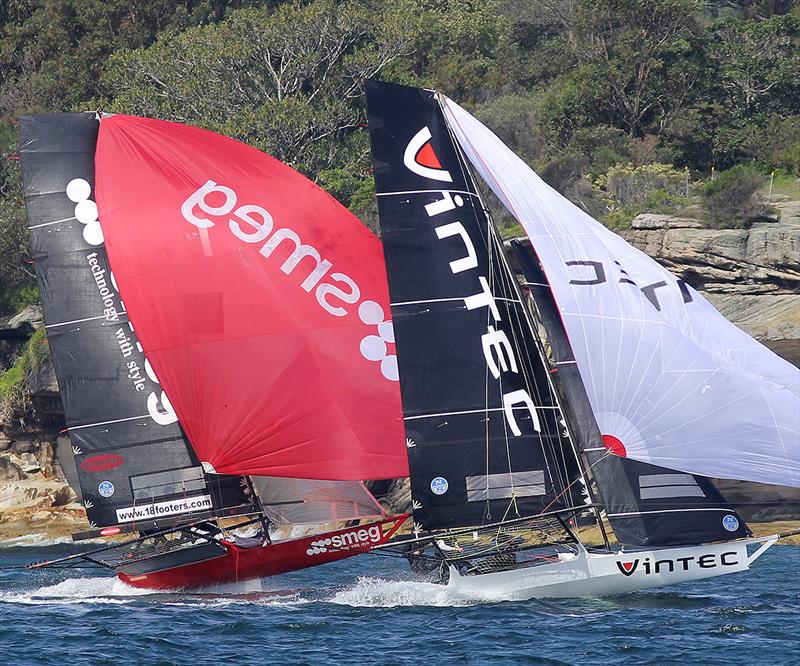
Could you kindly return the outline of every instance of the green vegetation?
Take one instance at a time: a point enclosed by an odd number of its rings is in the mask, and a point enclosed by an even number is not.
[[[28,379],[41,368],[50,356],[50,351],[47,341],[44,327],[34,332],[22,352],[6,370],[0,369],[0,423],[10,423],[25,411],[29,401]]]
[[[766,175],[775,169],[792,181],[800,171],[800,7],[786,0],[391,0],[82,0],[8,0],[0,5],[0,312],[32,298],[33,277],[22,209],[18,162],[6,158],[17,152],[14,116],[31,112],[96,109],[159,117],[209,128],[266,150],[319,182],[374,230],[376,219],[361,84],[368,77],[441,89],[474,112],[557,189],[610,226],[624,228],[638,212],[676,212],[687,204],[687,168],[691,195],[700,195],[709,207],[709,224],[747,224],[751,201],[740,187],[694,183],[745,164]],[[513,219],[499,215],[505,233],[514,233]],[[726,176],[740,184],[747,178]]]
[[[707,209],[709,217],[708,225],[714,228],[721,228],[725,226],[732,226],[736,228],[746,227],[762,213],[762,207],[756,196],[757,191],[761,188],[765,180],[764,176],[754,168],[744,165],[738,165],[722,173],[716,179],[705,184],[702,194],[703,206]]]

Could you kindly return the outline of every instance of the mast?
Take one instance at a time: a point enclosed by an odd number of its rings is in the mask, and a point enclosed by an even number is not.
[[[577,464],[565,445],[560,408],[547,380],[547,371],[535,347],[517,284],[503,257],[503,249],[449,133],[433,92],[369,81],[367,87],[370,136],[397,351],[416,526],[425,531],[480,525],[529,516],[566,505],[564,498]]]

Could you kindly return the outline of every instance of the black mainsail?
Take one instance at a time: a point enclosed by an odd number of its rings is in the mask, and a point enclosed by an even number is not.
[[[397,347],[415,519],[419,529],[430,530],[477,525],[520,517],[574,505],[573,493],[580,497],[580,490],[569,487],[577,472],[560,406],[547,378],[548,371],[537,349],[516,282],[505,260],[502,242],[487,216],[465,164],[452,141],[434,93],[397,85],[367,82],[368,115],[383,244],[387,266],[395,340]]]
[[[707,477],[689,474],[617,456],[607,454],[583,384],[547,278],[539,263],[534,249],[516,239],[511,242],[551,349],[555,383],[564,399],[575,439],[589,464],[608,518],[618,541],[624,544],[641,546],[694,544],[751,536],[750,530]],[[723,520],[729,514],[733,519]]]
[[[33,258],[39,284],[48,337],[86,510],[92,529],[117,526],[121,529],[153,528],[160,519],[175,520],[185,514],[189,519],[223,506],[246,504],[237,478],[223,477],[208,482],[141,348],[111,275],[94,198],[94,163],[99,124],[95,113],[65,113],[21,117],[20,121],[21,155],[24,190]]]

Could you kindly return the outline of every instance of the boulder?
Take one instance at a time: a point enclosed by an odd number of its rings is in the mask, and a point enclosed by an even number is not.
[[[68,485],[64,485],[55,491],[52,495],[52,506],[55,507],[64,506],[70,503],[73,499],[74,495],[71,489]]]
[[[12,481],[21,480],[27,478],[27,474],[22,469],[19,465],[6,456],[0,456],[0,481]]]
[[[0,331],[4,337],[14,337],[23,339],[27,339],[35,330],[44,324],[44,320],[41,305],[37,304],[27,306],[4,323],[0,325]]]

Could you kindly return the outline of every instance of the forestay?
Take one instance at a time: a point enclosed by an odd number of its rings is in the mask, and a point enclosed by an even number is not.
[[[728,322],[700,294],[549,187],[480,122],[448,98],[442,97],[445,116],[472,164],[525,229],[548,275],[587,393],[606,445],[621,456],[686,472],[710,476],[800,487],[800,371]]]

